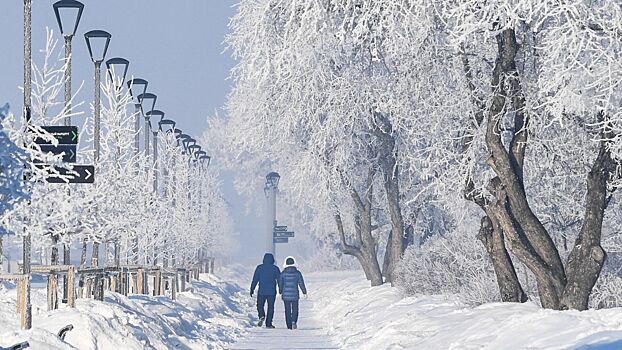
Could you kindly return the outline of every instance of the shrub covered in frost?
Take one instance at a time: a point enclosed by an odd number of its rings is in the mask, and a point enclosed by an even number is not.
[[[397,271],[397,286],[407,295],[430,294],[458,294],[465,303],[473,305],[494,301],[499,301],[499,293],[492,264],[483,246],[472,233],[468,233],[459,228],[445,236],[438,235],[430,238],[421,246],[412,246],[407,249]]]

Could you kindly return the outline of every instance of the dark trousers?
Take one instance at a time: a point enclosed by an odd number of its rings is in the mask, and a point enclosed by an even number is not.
[[[297,323],[298,319],[299,309],[299,302],[300,301],[297,300],[293,301],[284,301],[285,313],[286,324],[288,329],[292,329],[292,323]]]
[[[259,318],[266,317],[266,326],[271,326],[272,324],[274,312],[274,307],[276,295],[258,295],[257,300],[257,309]],[[264,308],[266,301],[268,305],[267,312],[267,317]]]

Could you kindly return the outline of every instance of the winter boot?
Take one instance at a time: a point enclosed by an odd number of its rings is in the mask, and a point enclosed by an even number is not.
[[[265,317],[261,317],[259,320],[258,325],[258,327],[261,327],[262,326],[265,319]]]
[[[270,329],[274,329],[276,327],[272,325],[266,325],[266,328]]]
[[[297,324],[298,323],[294,322],[292,324],[292,329],[297,329]]]

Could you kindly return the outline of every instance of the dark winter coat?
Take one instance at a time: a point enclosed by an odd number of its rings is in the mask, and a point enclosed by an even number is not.
[[[277,294],[276,286],[279,281],[280,271],[278,267],[274,264],[275,260],[272,254],[266,253],[263,259],[263,264],[257,266],[255,270],[250,290],[251,294],[253,294],[256,286],[259,285],[258,295],[271,296]]]
[[[300,299],[299,294],[299,286],[302,291],[305,295],[307,292],[302,274],[293,266],[289,266],[284,269],[280,276],[280,289],[283,301],[296,301]]]

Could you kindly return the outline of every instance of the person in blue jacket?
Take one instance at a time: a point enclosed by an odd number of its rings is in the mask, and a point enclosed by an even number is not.
[[[285,260],[284,268],[280,276],[280,280],[279,287],[284,304],[286,324],[288,329],[297,329],[297,325],[299,310],[299,301],[300,297],[299,292],[299,287],[306,298],[307,292],[302,274],[296,267],[296,263],[293,257],[289,256]]]
[[[272,323],[274,312],[274,307],[277,291],[277,285],[279,282],[280,270],[274,263],[275,261],[274,256],[270,253],[266,253],[263,258],[263,264],[257,266],[255,270],[250,290],[251,297],[253,297],[256,286],[259,284],[257,299],[257,308],[259,320],[258,325],[260,328],[266,321],[266,328],[275,328]],[[266,301],[268,305],[267,314],[264,310]]]

